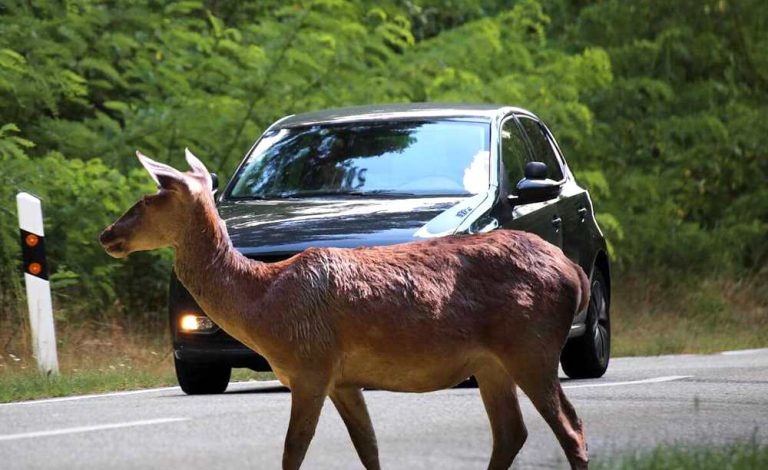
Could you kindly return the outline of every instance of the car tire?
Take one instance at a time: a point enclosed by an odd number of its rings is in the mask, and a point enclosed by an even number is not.
[[[609,299],[606,279],[599,269],[595,269],[591,282],[591,292],[586,321],[586,330],[584,334],[578,337],[572,338],[566,343],[561,355],[561,365],[567,376],[573,379],[600,378],[606,372],[610,358],[610,328]]]
[[[225,365],[214,363],[193,363],[184,361],[174,358],[176,374],[181,389],[188,395],[215,394],[223,393],[227,388],[231,375],[231,367]]]

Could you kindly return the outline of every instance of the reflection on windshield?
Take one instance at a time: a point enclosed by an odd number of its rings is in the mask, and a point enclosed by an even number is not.
[[[474,155],[470,164],[464,171],[463,180],[463,185],[467,192],[474,194],[480,193],[484,191],[488,188],[489,169],[489,160],[490,156],[489,152],[484,150]]]
[[[435,195],[471,195],[487,190],[489,182],[489,123],[444,120],[446,121],[402,121],[321,125],[279,130],[265,136],[256,147],[239,173],[229,197],[236,198],[285,198],[342,195],[346,196]]]

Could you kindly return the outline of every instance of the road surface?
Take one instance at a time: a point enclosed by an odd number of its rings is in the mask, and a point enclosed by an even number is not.
[[[171,388],[5,404],[0,405],[0,469],[152,469],[279,468],[290,403],[289,393],[272,383],[245,382],[231,385],[227,394],[215,396],[186,396],[177,388]],[[713,445],[752,439],[768,443],[768,348],[708,355],[685,355],[613,359],[606,376],[598,380],[571,381],[563,378],[563,386],[586,425],[591,459],[598,460],[627,451],[674,443]],[[382,467],[392,469],[485,469],[490,453],[490,432],[477,388],[459,388],[427,394],[406,394],[377,391],[364,392],[378,436]],[[357,469],[361,467],[343,424],[328,400],[303,468],[311,469]],[[512,468],[564,468],[566,463],[553,435],[525,397],[520,400],[530,437]]]

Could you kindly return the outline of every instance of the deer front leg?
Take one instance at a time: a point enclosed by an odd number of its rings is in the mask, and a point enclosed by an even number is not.
[[[323,404],[327,394],[327,384],[319,385],[292,380],[291,398],[292,402],[290,420],[284,447],[283,470],[294,470],[299,469],[304,458],[315,431]]]
[[[380,469],[378,450],[375,433],[368,412],[361,389],[353,388],[336,388],[330,392],[330,398],[344,421],[357,452],[365,468],[369,470],[376,470]]]
[[[482,399],[488,415],[492,431],[493,443],[493,448],[490,462],[488,466],[489,470],[508,469],[527,438],[527,430],[524,424],[517,397],[516,384],[504,368],[494,364],[486,367],[475,374]]]

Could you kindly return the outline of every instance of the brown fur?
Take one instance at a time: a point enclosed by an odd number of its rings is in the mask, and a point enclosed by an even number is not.
[[[587,467],[587,456],[583,426],[562,391],[557,377],[559,356],[575,314],[587,305],[590,284],[584,272],[557,248],[531,233],[501,230],[486,234],[455,236],[392,246],[351,249],[310,249],[282,262],[267,264],[245,258],[232,247],[209,193],[200,189],[203,178],[198,170],[180,177],[157,194],[167,199],[130,212],[103,233],[102,242],[114,257],[167,244],[176,247],[175,268],[179,278],[207,314],[227,332],[266,358],[281,382],[292,390],[292,409],[283,462],[284,468],[299,468],[311,439],[325,397],[329,395],[343,418],[365,467],[378,469],[378,456],[374,432],[360,391],[363,386],[395,391],[426,392],[452,386],[475,374],[491,423],[495,444],[489,468],[509,468],[526,435],[516,396],[516,384],[527,394],[558,437],[573,468]],[[156,246],[146,246],[151,237],[157,238]],[[140,238],[139,249],[132,244]]]

